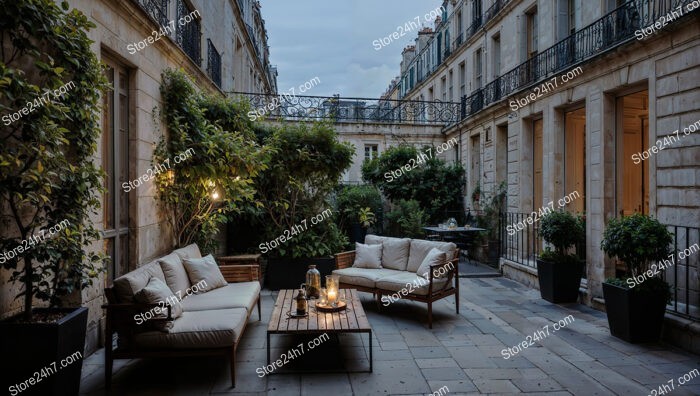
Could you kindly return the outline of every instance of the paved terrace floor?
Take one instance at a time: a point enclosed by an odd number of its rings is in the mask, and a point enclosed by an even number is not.
[[[258,322],[256,312],[252,317],[237,354],[237,388],[230,388],[228,363],[225,358],[177,358],[146,360],[123,360],[115,362],[114,395],[197,395],[220,394],[273,395],[425,395],[447,386],[449,394],[646,395],[673,378],[675,387],[674,396],[700,394],[700,377],[681,387],[676,379],[700,366],[700,357],[666,345],[631,345],[609,335],[605,314],[582,305],[554,305],[539,298],[539,292],[505,278],[468,279],[461,280],[461,314],[455,315],[453,298],[440,301],[434,308],[434,329],[427,329],[425,305],[402,300],[378,310],[370,294],[360,293],[373,330],[374,344],[374,373],[274,374],[259,378],[255,370],[265,364],[266,329],[276,293],[263,291],[263,321]],[[367,335],[349,335],[327,341],[291,362],[280,371],[296,366],[317,363],[326,368],[366,369]],[[82,393],[92,395],[108,394],[104,389],[103,365],[104,351],[100,350],[86,359],[83,368]],[[575,320],[563,329],[555,332],[509,359],[504,359],[500,350],[520,343],[539,329],[572,314]],[[273,336],[273,359],[304,340]]]

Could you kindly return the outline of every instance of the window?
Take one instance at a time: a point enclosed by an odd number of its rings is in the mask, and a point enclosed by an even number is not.
[[[475,53],[474,62],[474,80],[475,90],[482,89],[482,49],[477,49]]]
[[[466,95],[466,89],[465,85],[466,79],[466,71],[465,64],[463,61],[459,66],[459,74],[460,94],[460,98]]]
[[[197,65],[201,65],[201,47],[200,49],[201,32],[200,21],[197,19],[193,19],[192,21],[184,25],[179,25],[178,23],[176,38],[178,44],[183,50]],[[177,7],[177,13],[178,21],[193,12],[183,0],[178,0]]]
[[[499,78],[501,70],[501,49],[500,34],[496,34],[492,40],[492,50],[493,62],[492,60],[493,68],[493,79]]]
[[[364,148],[365,154],[365,160],[370,160],[374,159],[378,157],[378,145],[376,144],[365,144]]]
[[[446,77],[442,77],[441,82],[442,101],[445,102],[447,101],[447,96],[446,81]]]
[[[106,64],[105,73],[111,88],[103,93],[102,139],[102,166],[105,171],[103,205],[103,236],[105,253],[112,259],[107,270],[107,280],[110,282],[129,271],[129,193],[120,185],[125,181],[129,180],[129,82],[127,69],[108,59],[104,59]]]
[[[218,52],[210,39],[207,39],[208,45],[208,54],[207,71],[210,77],[215,84],[220,88],[222,83],[221,76],[221,58]]]
[[[568,0],[568,22],[569,32],[567,33],[571,34],[575,33],[576,29],[576,15],[575,0]]]
[[[529,59],[537,55],[538,47],[538,23],[537,10],[535,9],[527,14],[527,58]]]
[[[452,101],[454,100],[453,95],[453,71],[452,68],[449,72],[449,100]]]

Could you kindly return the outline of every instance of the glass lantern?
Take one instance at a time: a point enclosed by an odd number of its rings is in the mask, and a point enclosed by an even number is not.
[[[325,288],[321,288],[320,292],[320,296],[318,302],[318,304],[322,306],[326,306],[328,302],[327,301],[327,289]]]
[[[453,230],[457,228],[457,221],[454,219],[456,218],[449,218],[447,222],[447,228],[451,230]]]
[[[336,308],[338,304],[339,292],[339,275],[327,275],[326,278],[327,300],[328,304]]]
[[[308,298],[319,298],[320,294],[321,282],[321,277],[320,272],[316,269],[316,265],[309,265],[309,268],[306,274],[306,292]]]

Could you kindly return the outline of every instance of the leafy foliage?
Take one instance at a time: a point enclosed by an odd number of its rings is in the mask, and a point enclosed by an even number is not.
[[[332,219],[326,219],[320,224],[311,226],[310,219],[332,207],[329,198],[344,171],[351,165],[354,147],[347,143],[339,143],[337,134],[329,123],[316,122],[314,123],[287,123],[277,128],[258,128],[256,135],[275,153],[270,159],[268,168],[264,170],[256,181],[257,198],[261,203],[261,212],[259,217],[264,228],[262,235],[263,241],[268,241],[276,238],[286,230],[290,230],[305,220],[310,225],[307,229],[272,252],[283,257],[320,257],[338,253],[346,243],[346,239]]]
[[[428,221],[434,223],[443,220],[446,212],[455,211],[462,212],[462,192],[466,182],[464,169],[460,163],[449,165],[439,158],[419,155],[431,149],[434,154],[435,148],[425,148],[420,152],[415,147],[407,145],[401,145],[388,149],[377,158],[365,162],[362,167],[362,174],[364,180],[376,186],[393,202],[404,200],[415,200],[425,212]],[[391,172],[404,167],[408,164],[411,169],[407,171],[402,170],[400,175],[393,176]]]
[[[502,182],[498,187],[485,196],[478,186],[481,196],[480,200],[482,209],[482,213],[477,219],[477,224],[482,228],[486,229],[486,237],[491,241],[498,241],[499,237],[499,230],[500,218],[505,209],[507,196],[506,183]]]
[[[379,191],[375,186],[369,185],[358,185],[356,186],[343,186],[337,195],[336,204],[339,214],[339,220],[341,228],[347,231],[347,229],[351,224],[361,222],[360,215],[363,209],[368,209],[373,215],[381,211],[382,205],[382,200]]]
[[[23,296],[25,318],[31,321],[33,297],[59,306],[63,297],[90,285],[101,270],[106,259],[104,255],[85,251],[100,236],[89,217],[99,209],[100,202],[96,194],[101,191],[103,172],[93,163],[100,132],[100,93],[108,88],[102,69],[91,48],[91,42],[86,32],[94,26],[87,17],[64,2],[59,7],[53,0],[19,0],[3,3],[0,12],[0,35],[3,39],[0,67],[0,113],[13,114],[24,108],[31,111],[0,129],[0,212],[4,225],[0,233],[0,251],[8,251],[22,245],[22,241],[60,224],[67,225],[56,234],[35,244],[19,255],[4,262],[4,268],[13,270],[11,281],[24,283],[24,289],[17,297]],[[65,86],[65,95],[56,95],[55,91]]]
[[[411,238],[421,238],[424,234],[422,228],[425,222],[426,215],[416,200],[402,200],[395,204],[391,212],[387,213],[388,227],[388,236]]]
[[[241,203],[254,202],[254,178],[265,169],[271,150],[259,146],[253,139],[252,125],[245,115],[248,110],[247,103],[213,97],[196,91],[182,71],[166,70],[162,76],[161,92],[164,104],[163,115],[169,133],[168,140],[164,135],[154,151],[153,166],[169,162],[172,172],[161,172],[155,177],[158,196],[173,229],[177,247],[196,242],[205,251],[213,251],[216,246],[215,236],[221,225],[231,220],[241,209]],[[193,156],[177,164],[173,158],[189,150],[193,152]]]
[[[584,232],[583,225],[579,219],[569,212],[563,211],[553,211],[544,215],[540,220],[540,227],[538,232],[546,242],[553,245],[557,254],[562,255],[569,248],[577,244],[583,236]]]
[[[652,261],[666,259],[671,252],[672,234],[657,220],[643,214],[637,213],[633,215],[617,218],[610,220],[604,232],[601,248],[609,257],[616,257],[626,264],[628,275],[635,276],[647,271]]]

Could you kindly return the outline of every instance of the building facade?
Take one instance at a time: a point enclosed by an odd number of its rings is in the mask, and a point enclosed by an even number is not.
[[[117,277],[170,251],[173,246],[167,221],[158,209],[153,184],[148,182],[127,192],[121,185],[144,174],[150,169],[155,144],[160,140],[165,128],[159,119],[161,71],[169,68],[185,70],[199,89],[224,96],[225,92],[234,90],[269,94],[276,94],[276,69],[270,65],[266,31],[259,2],[251,0],[131,0],[121,1],[99,0],[69,0],[70,7],[80,10],[97,26],[87,34],[94,41],[92,49],[107,67],[106,73],[113,90],[104,93],[102,109],[103,131],[95,160],[104,168],[106,174],[101,213],[92,219],[104,235],[96,249],[104,250],[111,258],[109,267],[97,286],[82,291],[81,303],[89,309],[87,352],[102,346],[103,288]],[[21,301],[13,298],[17,293],[5,279],[0,279],[0,314],[5,317],[18,313]]]
[[[402,100],[461,101],[461,122],[446,128],[446,139],[458,137],[468,180],[468,198],[476,187],[488,192],[504,182],[507,189],[507,212],[502,225],[511,225],[546,206],[586,214],[586,278],[582,284],[585,303],[602,309],[602,281],[616,274],[616,264],[599,249],[603,231],[610,218],[639,212],[654,215],[674,233],[678,247],[697,244],[700,221],[700,24],[699,1],[531,0],[455,0],[443,2],[444,11],[433,27],[420,31],[414,45],[404,48],[398,92]],[[536,286],[535,256],[543,244],[536,238],[536,223],[514,233],[502,232],[501,265],[505,275]],[[672,312],[697,321],[700,299],[697,255],[677,264],[666,276],[677,291]],[[465,206],[478,209],[479,204],[465,198]]]

